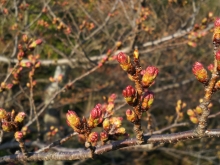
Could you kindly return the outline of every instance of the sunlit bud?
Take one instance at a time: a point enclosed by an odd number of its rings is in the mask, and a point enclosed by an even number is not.
[[[41,63],[39,60],[35,65],[35,69],[36,68],[40,67]]]
[[[14,136],[16,141],[18,141],[19,142],[23,137],[24,136],[22,132],[18,131],[16,132],[15,132]]]
[[[215,25],[214,29],[213,38],[213,43],[215,43],[219,44],[220,42],[220,18],[218,18],[215,20],[214,27]]]
[[[209,12],[208,15],[209,18],[212,18],[213,16],[213,12]]]
[[[206,70],[200,62],[196,62],[193,66],[192,71],[195,76],[199,82],[200,81],[202,83],[207,83],[208,79],[208,75]]]
[[[115,134],[119,134],[122,135],[126,133],[125,128],[123,127],[119,127],[121,128],[116,129]]]
[[[218,80],[215,85],[215,88],[219,90],[220,88],[220,80]]]
[[[200,115],[200,113],[201,115],[203,111],[201,107],[199,106],[198,105],[195,109],[195,112]]]
[[[0,109],[0,120],[8,118],[7,117],[7,113],[5,109],[1,108]]]
[[[24,56],[24,52],[23,51],[19,51],[19,53],[17,54],[17,58],[20,62],[22,60]]]
[[[148,87],[153,83],[159,72],[158,68],[157,68],[153,66],[150,66],[148,67],[144,70],[143,70],[141,74],[143,75],[142,80],[142,84],[146,87]]]
[[[80,119],[74,111],[68,110],[68,113],[67,111],[66,116],[67,120],[66,120],[68,125],[72,127],[74,130],[74,131],[78,132],[76,131],[77,129],[75,128],[79,128],[81,126],[81,122]]]
[[[93,132],[89,134],[87,141],[89,142],[94,146],[95,146],[98,140],[99,136],[97,132]]]
[[[217,51],[215,56],[217,61],[217,68],[220,72],[220,50],[218,51]]]
[[[191,116],[195,116],[196,115],[194,111],[192,109],[188,109],[187,111],[187,115]]]
[[[103,119],[102,114],[102,108],[101,104],[98,104],[95,106],[96,107],[92,109],[90,113],[90,117],[88,121],[88,123],[90,127],[94,127],[99,126],[97,125],[101,123]]]
[[[121,126],[123,118],[121,117],[111,117],[110,119],[110,123],[116,127],[117,128],[119,128]]]
[[[154,100],[154,94],[153,93],[148,91],[148,92],[145,93],[143,97],[141,107],[143,111],[147,111],[151,106]]]
[[[130,57],[125,54],[126,53],[120,52],[117,56],[117,61],[120,63],[120,67],[121,66],[123,70],[128,71],[132,66],[131,67]]]
[[[197,117],[193,116],[190,116],[190,121],[195,124],[197,124],[199,122]]]
[[[126,101],[129,105],[135,106],[135,105],[137,102],[137,98],[136,91],[133,87],[129,85],[129,86],[126,87],[122,92],[123,95]]]
[[[23,122],[25,117],[26,117],[26,114],[23,112],[19,112],[16,116],[14,120],[14,121],[19,123]]]
[[[216,18],[215,22],[214,23],[215,28],[216,27],[220,27],[220,18]]]
[[[114,103],[110,102],[112,103],[109,103],[106,107],[106,112],[109,114],[113,114]]]
[[[19,83],[19,81],[17,80],[12,80],[12,83],[15,85]]]
[[[101,132],[100,134],[100,138],[102,142],[106,142],[108,140],[108,136],[107,132]]]
[[[196,47],[198,45],[194,42],[190,41],[186,43],[188,44],[188,45],[192,47]]]
[[[28,41],[28,37],[25,33],[22,37],[23,42],[27,43],[26,42]]]
[[[139,54],[138,49],[135,49],[133,54],[134,58],[135,59],[139,59]]]
[[[55,82],[55,79],[53,77],[49,77],[49,81],[51,82]]]
[[[202,20],[202,24],[206,24],[207,22],[207,18],[203,18]]]
[[[120,48],[122,44],[122,42],[121,41],[117,41],[115,44],[117,48]]]
[[[2,82],[0,86],[0,87],[4,89],[5,87],[6,89],[6,83],[4,82]]]
[[[31,63],[29,62],[20,62],[20,66],[29,68],[31,65]]]
[[[113,93],[113,94],[110,95],[108,99],[108,103],[110,103],[114,102],[117,96],[117,95]]]
[[[2,127],[3,131],[8,132],[14,131],[15,129],[13,125],[12,124],[12,123],[4,121],[2,123]]]
[[[110,129],[110,121],[107,117],[106,120],[105,118],[102,124],[103,125],[103,129],[107,131],[108,130]]]
[[[29,73],[29,78],[33,77],[34,73],[34,71],[32,69]]]
[[[6,90],[7,88],[8,90],[12,88],[13,86],[13,84],[7,84],[6,86]]]
[[[129,109],[127,111],[126,109],[126,114],[127,120],[133,123],[137,121],[137,116],[134,111],[133,111]]]
[[[213,72],[214,68],[214,66],[215,65],[211,64],[207,67],[210,72]]]
[[[31,50],[32,49],[36,47],[36,46],[42,44],[43,40],[42,39],[38,39],[34,41],[28,46]]]

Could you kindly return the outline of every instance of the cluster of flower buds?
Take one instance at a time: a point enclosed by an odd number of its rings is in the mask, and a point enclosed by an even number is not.
[[[175,107],[177,115],[178,115],[178,119],[179,121],[183,119],[183,110],[186,106],[187,104],[181,100],[178,100],[177,103],[176,107]]]
[[[137,98],[138,96],[136,91],[134,87],[133,89],[133,87],[129,85],[130,86],[128,86],[124,89],[122,93],[126,101],[129,105],[133,106],[137,105],[138,101],[137,103]]]
[[[13,84],[9,83],[2,82],[0,85],[0,92],[1,92],[5,90],[10,90],[13,86]]]
[[[204,83],[204,84],[208,82],[209,78],[208,79],[208,74],[206,70],[203,65],[199,62],[197,62],[193,65],[192,70],[192,71],[195,76],[199,82]]]
[[[0,108],[0,120],[2,128],[3,131],[8,132],[12,132],[20,130],[23,124],[24,118],[25,120],[26,114],[24,112],[20,112],[15,115],[15,111],[13,110],[10,112],[6,112],[6,110],[2,108]]]
[[[214,25],[213,41],[213,43],[218,44],[220,44],[220,18],[216,18]]]
[[[90,31],[93,29],[94,29],[95,25],[94,23],[91,23],[85,20],[84,19],[79,27],[81,31],[84,29],[86,29]]]
[[[189,109],[187,110],[187,114],[190,118],[190,121],[195,124],[199,123],[198,122],[199,117],[202,115],[203,111],[201,107],[199,106],[197,106],[197,107],[193,109]],[[209,110],[213,105],[211,102],[208,106]],[[200,103],[203,102],[203,99],[200,99],[199,101]]]
[[[128,109],[127,111],[126,109],[126,114],[127,120],[131,122],[132,123],[133,123],[137,122],[138,118],[136,114],[133,110]]]
[[[207,16],[204,18],[202,20],[200,24],[195,24],[193,30],[189,33],[188,37],[188,41],[187,44],[192,47],[196,47],[198,45],[195,43],[199,41],[197,40],[199,40],[207,34],[208,33],[203,30],[208,26],[210,22],[213,22],[214,16],[213,18],[213,13],[211,12],[209,12]]]
[[[154,82],[154,81],[157,76],[159,72],[158,68],[157,68],[153,66],[150,66],[148,67],[140,73],[144,76],[142,76],[142,81],[141,81],[143,86],[146,87],[147,87],[151,86]]]
[[[111,116],[113,115],[114,102],[116,98],[116,94],[112,94],[107,100],[107,103],[103,104],[104,105],[98,104],[91,110],[90,115],[88,121],[84,116],[81,120],[74,111],[69,110],[67,114],[66,113],[67,120],[67,124],[74,129],[74,131],[80,134],[79,136],[81,141],[85,140],[85,144],[88,148],[90,143],[93,146],[100,140],[104,143],[108,141],[109,140],[115,140],[119,137],[123,135],[127,135],[124,127],[121,127],[122,123],[122,117],[115,117]],[[100,139],[98,133],[94,132],[91,130],[97,127],[101,127],[102,129],[101,133],[100,134]]]
[[[154,94],[152,92],[148,91],[144,93],[144,96],[143,94],[141,101],[142,99],[141,105],[141,109],[142,111],[146,111],[150,108],[153,103],[154,99]]]
[[[20,142],[23,138],[24,136],[22,132],[20,131],[16,131],[14,135],[16,141]]]

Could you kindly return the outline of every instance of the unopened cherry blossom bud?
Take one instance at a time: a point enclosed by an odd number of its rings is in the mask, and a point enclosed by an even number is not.
[[[8,132],[14,131],[15,129],[12,123],[11,122],[3,121],[2,123],[2,127],[3,131]]]
[[[95,127],[99,125],[102,121],[103,120],[102,113],[102,106],[101,104],[97,104],[95,107],[95,108],[92,109],[90,113],[90,117],[88,121],[89,127]]]
[[[119,128],[121,126],[123,118],[121,117],[111,117],[110,119],[110,123],[116,127],[117,128]]]
[[[120,67],[121,66],[123,70],[128,71],[132,66],[130,61],[130,57],[125,54],[126,53],[120,52],[117,56],[117,61],[120,63]]]
[[[220,70],[220,49],[218,52],[217,50],[215,57],[217,61],[217,68],[219,72]]]
[[[31,50],[32,49],[36,47],[36,46],[42,44],[43,40],[42,39],[38,39],[34,41],[28,46]]]
[[[195,109],[195,112],[199,115],[201,115],[203,111],[201,107],[199,106],[198,105]]]
[[[191,109],[188,109],[187,111],[187,115],[192,116],[196,116],[195,112]]]
[[[111,102],[112,103],[109,103],[106,107],[106,112],[109,114],[113,114],[113,109],[115,105],[115,104]]]
[[[144,70],[143,70],[141,74],[143,75],[142,80],[142,84],[146,87],[148,87],[153,84],[153,83],[159,72],[158,68],[157,68],[153,66],[150,66],[148,67]]]
[[[197,124],[199,122],[197,117],[193,116],[190,116],[190,121],[195,124]]]
[[[68,125],[74,129],[74,131],[78,132],[78,128],[82,127],[81,126],[81,122],[80,119],[74,111],[68,110],[68,113],[67,111],[66,116],[67,120],[66,120]]]
[[[28,39],[28,37],[25,33],[22,37],[23,42],[27,43]]]
[[[41,63],[39,60],[35,65],[35,69],[36,68],[40,67]]]
[[[19,51],[17,55],[17,58],[20,62],[22,60],[24,56],[24,52],[23,51]]]
[[[108,99],[108,103],[110,103],[114,102],[117,96],[117,95],[113,93],[113,94],[110,95]]]
[[[0,120],[8,118],[7,117],[7,113],[5,109],[1,108],[0,109]]]
[[[27,115],[23,112],[19,112],[15,117],[14,121],[20,123],[22,123],[24,120],[26,116]]]
[[[208,75],[206,70],[200,62],[196,62],[193,66],[192,71],[195,76],[199,82],[200,81],[202,83],[207,83],[208,81]]]
[[[126,114],[127,120],[133,123],[135,123],[137,120],[138,119],[137,116],[134,111],[130,110],[129,108],[127,111],[126,109]]]
[[[133,54],[134,58],[135,59],[139,59],[139,54],[138,49],[135,49]]]
[[[24,136],[22,132],[18,131],[16,132],[15,132],[14,136],[16,141],[19,141],[17,142],[21,141],[21,140],[23,137]]]
[[[126,87],[122,92],[123,95],[126,101],[129,105],[134,106],[137,104],[137,96],[135,88],[133,88],[133,87],[129,85],[129,86]]]
[[[8,90],[12,88],[13,86],[13,84],[7,84],[6,86],[6,90],[7,88]]]
[[[126,133],[125,128],[123,127],[119,127],[121,128],[116,129],[115,134],[117,134],[122,135]]]
[[[93,147],[94,146],[95,146],[98,141],[99,136],[97,132],[93,132],[89,134],[87,141],[91,143]]]
[[[213,40],[213,44],[214,43],[220,44],[220,18],[217,18],[215,21],[214,26]]]
[[[214,66],[215,65],[211,64],[207,67],[210,72],[213,72],[214,68]]]
[[[103,125],[103,129],[107,131],[108,130],[110,129],[110,121],[107,117],[106,120],[105,118],[102,124]]]
[[[141,107],[142,111],[146,111],[150,108],[153,103],[154,99],[154,94],[152,92],[148,91],[149,92],[146,92],[142,98],[142,100]]]
[[[220,80],[218,80],[215,85],[215,89],[218,89],[219,91],[220,87]]]
[[[104,142],[108,141],[108,136],[107,132],[101,132],[100,134],[100,138],[102,142]]]

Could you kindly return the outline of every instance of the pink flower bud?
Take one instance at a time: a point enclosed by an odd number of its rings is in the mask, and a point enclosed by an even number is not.
[[[127,120],[133,123],[137,121],[137,116],[134,111],[133,111],[129,109],[127,111],[126,109],[126,114]]]
[[[113,94],[110,95],[108,99],[108,103],[110,103],[114,102],[117,96],[117,95],[113,93]]]
[[[145,93],[142,99],[142,104],[141,105],[142,111],[147,111],[151,106],[154,100],[154,94],[153,93],[148,91],[148,92]]]
[[[2,127],[3,131],[8,132],[14,131],[15,129],[11,122],[3,121],[2,123]]]
[[[99,136],[97,132],[93,132],[89,134],[87,141],[91,143],[94,147],[98,141]]]
[[[211,64],[207,67],[210,72],[213,72],[214,68],[214,66],[215,65]]]
[[[123,95],[127,103],[132,106],[135,106],[137,102],[136,90],[131,86],[130,85],[126,87],[122,92]]]
[[[68,125],[74,129],[74,131],[78,132],[78,130],[81,126],[81,122],[80,119],[74,111],[68,110],[68,113],[66,113],[67,123]]]
[[[6,86],[6,90],[7,88],[8,90],[12,88],[13,86],[13,84],[7,84]]]
[[[14,136],[16,141],[20,142],[19,141],[23,138],[23,133],[19,131],[18,131],[16,132],[15,132]]]
[[[148,67],[144,70],[143,70],[141,74],[143,75],[142,80],[142,84],[146,87],[148,87],[153,84],[153,83],[159,72],[158,68],[157,68],[153,66],[150,66]]]
[[[127,71],[132,68],[132,66],[130,61],[130,57],[125,54],[126,53],[120,52],[117,56],[117,60],[120,64],[120,66],[121,66],[123,70]]]
[[[217,61],[217,68],[220,72],[220,50],[218,51],[217,51],[215,56]]]
[[[97,104],[95,107],[95,108],[92,109],[90,113],[90,117],[88,121],[88,123],[89,127],[93,128],[97,126],[101,123],[103,119],[102,110],[102,106],[101,104]]]
[[[26,117],[26,114],[23,112],[19,112],[16,116],[14,120],[15,122],[22,123],[23,122],[25,117]]]
[[[101,132],[100,134],[100,138],[102,142],[104,142],[108,141],[108,136],[107,132]]]
[[[207,83],[208,79],[208,75],[206,70],[201,63],[197,62],[193,65],[192,71],[195,76],[196,76],[197,80],[201,82],[202,83]]]
[[[0,120],[8,118],[7,117],[7,113],[5,109],[1,108],[0,109]]]
[[[215,28],[216,27],[220,27],[220,18],[216,18],[215,22],[214,23]]]
[[[32,49],[36,47],[38,45],[42,44],[43,40],[42,39],[38,39],[34,41],[29,45],[30,50],[31,49]]]

